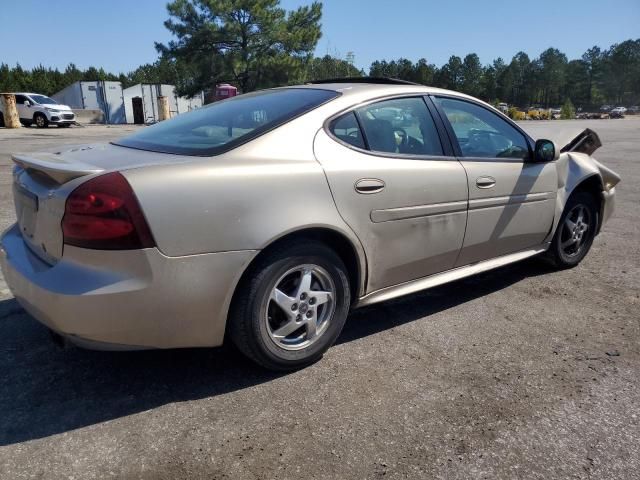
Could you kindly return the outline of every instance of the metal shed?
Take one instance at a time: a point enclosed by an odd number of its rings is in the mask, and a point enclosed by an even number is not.
[[[78,81],[68,86],[51,97],[58,102],[69,106],[73,109],[98,109],[104,112],[105,123],[114,124],[121,124],[126,123],[125,107],[123,99],[123,90],[120,82],[116,81]]]
[[[136,124],[153,123],[159,120],[158,115],[158,96],[164,96],[168,98],[170,113],[171,117],[203,106],[203,95],[201,94],[192,98],[182,97],[178,97],[175,92],[175,86],[166,84],[138,84],[123,90],[123,97],[125,109],[126,122]]]

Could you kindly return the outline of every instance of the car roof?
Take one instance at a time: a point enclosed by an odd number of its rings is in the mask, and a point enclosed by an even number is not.
[[[407,82],[405,83],[383,83],[358,81],[354,82],[345,80],[332,83],[308,83],[300,85],[294,85],[279,88],[299,88],[320,89],[334,91],[341,94],[343,98],[347,99],[352,96],[357,98],[362,101],[363,97],[374,99],[375,98],[395,95],[416,94],[438,94],[452,96],[469,99],[473,101],[481,103],[489,107],[493,110],[498,111],[495,107],[475,97],[456,91]]]
[[[465,94],[459,92],[418,84],[407,83],[405,84],[386,84],[376,83],[350,82],[346,82],[323,83],[308,83],[300,85],[293,85],[285,88],[304,88],[328,90],[338,92],[345,95],[369,93],[378,95],[378,93],[391,95],[414,92],[427,94],[430,93],[436,93],[473,98]]]

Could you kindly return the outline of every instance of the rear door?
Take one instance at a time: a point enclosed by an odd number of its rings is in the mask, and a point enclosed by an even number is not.
[[[463,246],[456,266],[461,266],[538,246],[542,243],[552,227],[557,189],[557,176],[555,162],[535,163],[531,161],[532,154],[530,142],[520,130],[496,113],[482,105],[473,101],[455,97],[435,96],[434,101],[455,145],[459,159],[467,173],[469,194],[469,209],[466,233]]]
[[[398,284],[452,268],[463,242],[466,221],[467,193],[467,181],[464,169],[452,154],[451,145],[442,145],[438,129],[423,97],[399,97],[376,101],[343,113],[330,121],[316,136],[314,150],[317,158],[324,168],[339,212],[359,238],[365,249],[368,265],[367,292]]]
[[[15,95],[16,104],[16,108],[19,118],[25,120],[32,119],[33,115],[31,112],[31,108],[24,105],[24,102],[28,100],[28,99],[25,95]]]

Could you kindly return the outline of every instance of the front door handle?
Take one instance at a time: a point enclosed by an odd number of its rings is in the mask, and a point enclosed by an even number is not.
[[[385,182],[379,179],[364,178],[357,181],[354,186],[356,191],[361,194],[372,194],[377,193],[381,191],[385,188]]]
[[[476,183],[477,187],[482,189],[486,189],[491,188],[495,186],[496,182],[495,178],[494,178],[490,176],[483,176],[477,178]]]

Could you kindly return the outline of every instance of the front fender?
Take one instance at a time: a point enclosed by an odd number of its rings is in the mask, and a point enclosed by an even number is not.
[[[556,163],[558,186],[553,227],[546,241],[550,241],[554,234],[567,201],[571,195],[584,181],[596,177],[598,188],[597,194],[601,195],[603,205],[600,226],[608,219],[613,210],[615,190],[614,186],[620,181],[620,177],[613,171],[599,162],[588,154],[573,151],[562,153]]]

